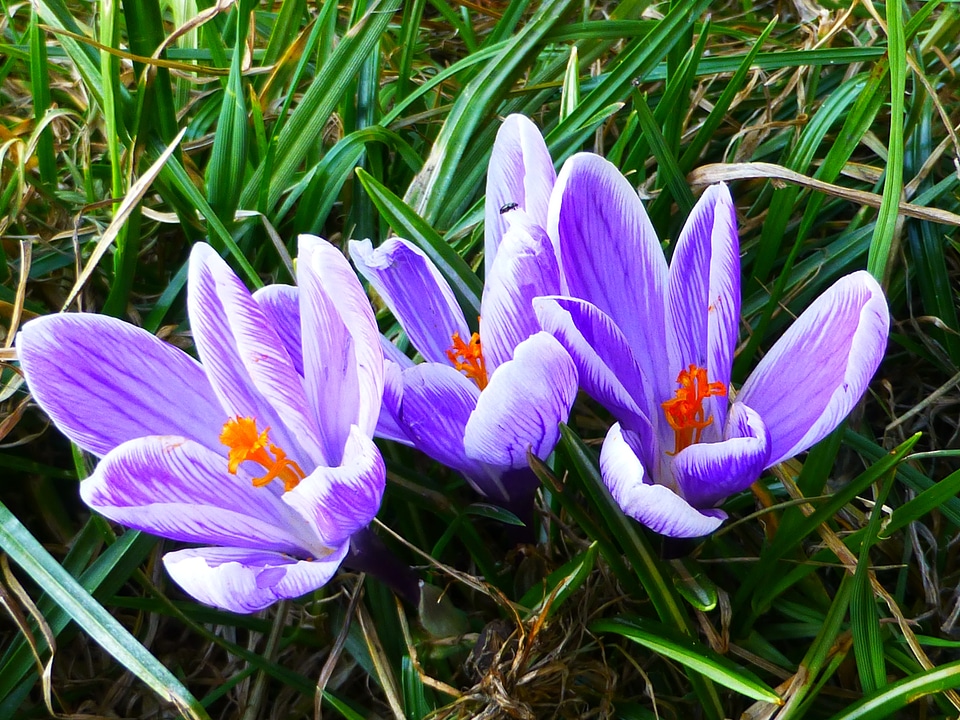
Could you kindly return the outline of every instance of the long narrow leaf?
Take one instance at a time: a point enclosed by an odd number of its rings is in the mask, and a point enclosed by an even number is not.
[[[187,717],[199,720],[208,719],[206,711],[173,674],[151,654],[114,618],[84,590],[77,580],[70,576],[4,505],[0,503],[0,547],[95,641],[127,669],[146,683],[159,697],[172,704]]]

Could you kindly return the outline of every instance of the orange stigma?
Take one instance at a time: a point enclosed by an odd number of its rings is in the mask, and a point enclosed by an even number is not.
[[[459,332],[454,332],[452,336],[453,345],[445,352],[455,369],[462,372],[476,383],[481,391],[485,388],[488,382],[488,378],[482,351],[479,333],[473,333],[467,344],[460,337]]]
[[[293,490],[306,475],[296,462],[288,458],[283,450],[269,442],[269,426],[261,432],[257,431],[256,421],[252,418],[238,416],[225,422],[219,440],[230,449],[228,459],[228,472],[235,475],[241,463],[249,460],[257,463],[267,470],[265,475],[253,479],[253,484],[256,488],[265,486],[275,479],[282,480],[285,492]]]
[[[706,369],[692,364],[686,369],[681,371],[677,378],[678,388],[673,399],[661,403],[667,422],[675,433],[675,450],[672,454],[676,454],[692,444],[700,441],[702,431],[714,421],[712,416],[704,418],[704,409],[702,404],[705,399],[712,396],[727,396],[727,388],[723,382],[708,382]]]

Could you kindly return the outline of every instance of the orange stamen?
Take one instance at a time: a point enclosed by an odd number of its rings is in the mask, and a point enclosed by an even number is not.
[[[675,450],[672,454],[676,454],[692,444],[700,441],[702,431],[714,421],[712,415],[704,419],[705,412],[702,404],[705,399],[712,396],[727,396],[727,389],[724,383],[719,381],[708,382],[706,369],[692,364],[686,369],[681,371],[677,378],[678,388],[673,399],[661,403],[667,422],[675,433]]]
[[[452,334],[452,346],[445,352],[455,369],[462,372],[476,383],[481,391],[485,388],[488,382],[487,372],[485,366],[479,333],[473,333],[468,343],[463,342],[458,331]]]
[[[293,490],[306,475],[296,462],[288,458],[284,451],[268,441],[269,426],[261,432],[257,432],[256,421],[252,418],[238,416],[227,421],[224,425],[219,440],[230,449],[228,457],[228,473],[236,474],[240,463],[250,460],[257,463],[267,470],[265,475],[253,479],[253,486],[262,487],[277,479],[283,482],[285,492]]]

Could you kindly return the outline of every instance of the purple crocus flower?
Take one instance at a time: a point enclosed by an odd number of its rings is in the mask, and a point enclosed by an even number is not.
[[[425,361],[416,364],[391,346],[386,348],[384,406],[378,433],[412,445],[442,463],[462,473],[477,491],[527,520],[538,481],[528,467],[527,450],[544,459],[551,452],[559,437],[558,423],[566,420],[577,392],[577,373],[569,356],[551,335],[538,330],[532,308],[532,298],[560,287],[556,259],[546,233],[516,211],[516,222],[504,236],[483,293],[479,333],[472,334],[448,284],[424,253],[407,241],[393,237],[374,250],[369,240],[350,243],[350,254],[356,265],[388,305]]]
[[[486,271],[478,333],[472,333],[448,283],[421,249],[396,237],[374,249],[370,241],[350,242],[350,254],[357,267],[386,302],[425,361],[416,365],[385,340],[385,398],[378,434],[413,445],[435,459],[462,473],[477,491],[528,520],[537,481],[528,466],[527,449],[542,459],[550,454],[559,437],[558,424],[567,419],[577,391],[577,374],[570,357],[550,334],[540,331],[532,306],[533,297],[560,291],[559,269],[554,249],[545,229],[547,205],[556,176],[547,148],[537,128],[525,116],[513,115],[506,119],[497,135],[488,169],[485,252]]]
[[[610,162],[591,154],[579,154],[569,159],[560,172],[549,209],[548,230],[559,251],[564,295],[534,301],[540,324],[558,338],[577,364],[582,387],[610,410],[618,422],[608,431],[599,460],[604,481],[624,512],[655,531],[671,537],[699,537],[713,532],[727,516],[718,506],[726,496],[747,489],[765,469],[801,453],[832,431],[861,398],[884,353],[889,329],[888,308],[880,286],[867,272],[856,272],[837,281],[808,308],[769,351],[737,393],[729,385],[740,315],[739,249],[734,205],[725,185],[709,187],[692,212],[679,237],[669,270],[650,222],[634,189]]]
[[[298,287],[270,286],[251,294],[212,247],[198,243],[191,254],[188,285],[188,309],[200,362],[141,329],[115,319],[93,314],[60,314],[27,322],[16,340],[20,363],[34,397],[62,432],[82,448],[102,458],[94,473],[80,485],[83,501],[113,521],[167,538],[208,546],[167,553],[162,560],[173,579],[198,601],[236,612],[254,612],[282,598],[296,598],[327,583],[347,555],[352,535],[366,528],[380,507],[386,469],[372,438],[381,404],[383,367],[378,331],[368,300],[344,255],[321,239],[301,235],[298,268]]]

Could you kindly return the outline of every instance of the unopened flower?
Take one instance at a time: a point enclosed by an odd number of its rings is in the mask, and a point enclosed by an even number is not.
[[[190,262],[187,305],[200,362],[133,325],[95,314],[65,314],[42,317],[26,324],[16,340],[19,358],[33,396],[58,427],[80,447],[102,458],[93,475],[80,484],[82,499],[113,521],[167,538],[207,546],[167,553],[163,562],[174,580],[201,602],[238,612],[254,612],[280,599],[298,597],[327,583],[349,551],[351,535],[365,529],[379,509],[386,471],[372,437],[381,405],[383,369],[379,335],[369,303],[345,257],[323,240],[302,235],[298,267],[299,288],[271,285],[251,295],[218,254],[205,244],[195,245]]]
[[[678,239],[669,270],[651,224],[633,188],[612,164],[591,153],[573,156],[562,168],[549,208],[548,231],[559,249],[563,291],[557,296],[534,301],[541,326],[558,338],[577,364],[582,387],[610,410],[618,421],[607,434],[600,458],[603,479],[624,512],[657,532],[678,538],[709,535],[727,516],[718,506],[727,496],[745,489],[767,468],[804,451],[831,432],[860,400],[884,353],[889,329],[888,308],[880,286],[867,272],[855,272],[835,282],[794,323],[764,357],[738,392],[732,391],[730,378],[740,319],[740,264],[735,209],[725,185],[709,187],[693,210]]]

